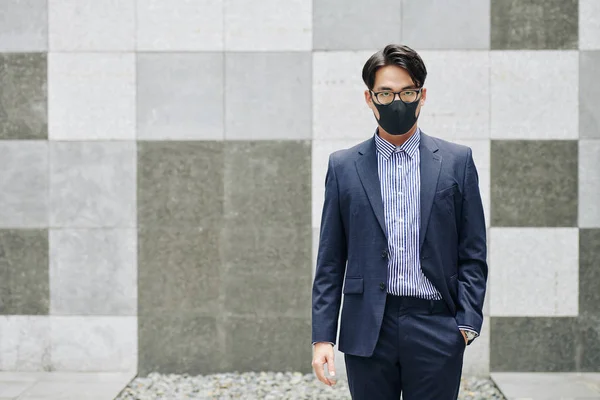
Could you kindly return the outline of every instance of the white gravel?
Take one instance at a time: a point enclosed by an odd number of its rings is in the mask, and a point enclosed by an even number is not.
[[[319,382],[313,374],[261,372],[259,373],[230,373],[199,376],[151,373],[147,377],[134,379],[115,400],[173,400],[208,399],[215,400],[246,399],[275,400],[282,399],[299,400],[312,399],[335,400],[350,400],[347,382],[341,378],[334,387],[328,387]],[[490,379],[463,377],[459,400],[505,400]]]

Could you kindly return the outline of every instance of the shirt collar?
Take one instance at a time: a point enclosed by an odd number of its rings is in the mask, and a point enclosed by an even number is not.
[[[413,158],[420,145],[420,141],[421,131],[417,126],[417,129],[413,135],[403,144],[401,146],[397,146],[380,137],[378,130],[375,134],[376,148],[378,153],[382,155],[385,159],[389,159],[394,152],[398,152],[403,151],[411,158]]]

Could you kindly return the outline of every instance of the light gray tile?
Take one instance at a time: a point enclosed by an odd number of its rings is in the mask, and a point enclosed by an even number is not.
[[[219,227],[223,218],[224,186],[224,142],[200,141],[202,142],[139,142],[138,159],[138,226],[143,227],[213,227]]]
[[[81,399],[92,400],[101,400],[114,399],[125,386],[119,383],[91,382],[71,382],[67,383],[63,382],[46,381],[42,381],[37,383],[23,394],[21,399],[26,400],[48,400],[50,396],[64,400],[77,400]]]
[[[0,85],[2,89],[0,93],[0,139],[14,139],[18,140],[41,139],[47,139],[47,58],[45,54],[39,53],[11,53],[9,54],[0,54]]]
[[[134,31],[135,17],[135,0],[48,0],[49,10],[49,46],[51,51],[133,51],[135,43]]]
[[[490,368],[496,372],[508,371],[513,372],[549,372],[574,371],[576,366],[575,361],[577,322],[575,318],[553,318],[543,317],[533,318],[529,317],[521,318],[491,317]],[[519,336],[519,340],[514,339]],[[526,347],[522,343],[527,343]]]
[[[225,321],[226,345],[229,350],[228,355],[231,360],[230,364],[234,366],[239,372],[272,370],[279,371],[296,371],[307,373],[311,371],[311,346],[307,344],[310,339],[310,318],[261,318],[257,319],[252,317],[230,317]],[[286,356],[282,357],[271,349],[275,348],[284,349]],[[263,344],[270,343],[269,347]]]
[[[48,21],[47,0],[5,0],[2,4],[2,9],[0,13],[0,52],[39,51],[46,51],[48,48]]]
[[[131,142],[55,142],[51,144],[50,159],[50,226],[57,228],[131,228],[136,226],[136,144]]]
[[[600,140],[581,140],[579,143],[579,159],[578,170],[579,182],[578,186],[579,192],[579,200],[578,204],[579,210],[578,214],[579,218],[579,227],[590,228],[600,228],[600,169],[599,165],[600,155]]]
[[[313,226],[312,231],[312,262],[311,266],[312,274],[312,279],[314,283],[314,279],[316,271],[316,262],[318,254],[319,243],[320,237],[320,228],[314,228]]]
[[[490,365],[490,317],[485,316],[480,336],[465,349],[463,364],[463,375],[470,376],[489,377]]]
[[[20,229],[18,230],[0,230],[0,277],[0,314],[7,315],[47,315],[49,307],[48,243],[48,232],[44,230],[30,230]]]
[[[164,312],[141,315],[139,321],[139,355],[138,376],[146,376],[152,372],[196,375],[230,371],[238,366],[229,366],[226,352],[230,350],[224,347],[224,339],[216,318],[211,316],[203,316],[194,311],[168,310]]]
[[[51,316],[51,369],[59,371],[130,371],[136,367],[138,359],[138,324],[136,316]]]
[[[578,139],[578,55],[576,51],[493,51],[491,55],[491,137],[496,139]]]
[[[368,2],[358,1],[345,2],[342,7],[337,0],[314,0],[313,5],[313,45],[315,50],[363,50],[383,47],[391,42],[396,43],[400,42],[402,30],[402,2],[397,0],[388,0],[378,1],[375,7]],[[355,29],[358,27],[365,27],[365,29]]]
[[[52,229],[49,236],[50,252],[50,314],[55,315],[124,315],[135,316],[137,312],[137,231],[133,229]]]
[[[312,47],[312,0],[288,0],[283,8],[278,0],[264,0],[257,2],[249,2],[245,0],[225,0],[224,4],[225,16],[225,50],[230,51],[310,51]]]
[[[510,140],[508,141],[492,141],[491,150],[491,226],[502,226],[572,227],[577,226],[578,182],[578,152],[577,141],[522,141]]]
[[[137,139],[152,140],[181,140],[224,139],[223,70],[223,53],[142,53],[137,55]]]
[[[581,229],[579,232],[579,295],[579,308],[580,316],[593,320],[600,315],[600,310],[597,305],[600,304],[600,292],[598,289],[600,286],[600,268],[598,268],[598,256],[600,253],[600,229]]]
[[[600,139],[600,109],[598,105],[600,101],[600,83],[597,78],[598,70],[600,70],[600,51],[581,51],[579,54],[580,59],[579,70],[579,138]]]
[[[365,101],[364,93],[367,88],[362,80],[362,68],[369,58],[376,50],[371,51],[351,52],[314,52],[313,60],[313,138],[322,140],[343,139],[366,139],[373,135],[377,126],[377,121]]]
[[[26,142],[20,141],[0,141],[0,187],[0,227],[11,228],[48,227],[48,149],[47,142],[35,141]]]
[[[600,50],[600,3],[596,0],[579,0],[579,48],[583,50]]]
[[[224,47],[223,30],[223,4],[221,0],[197,0],[193,1],[183,0],[137,0],[137,50],[147,51],[222,51]]]
[[[51,365],[50,352],[50,321],[48,316],[14,315],[16,316],[0,316],[0,369],[3,371],[47,371]]]
[[[311,176],[310,169],[311,147],[309,141],[255,141],[253,142],[226,142],[224,178],[224,214],[228,226],[276,226],[282,228],[310,229],[311,188]]]
[[[135,57],[133,53],[51,53],[48,60],[49,138],[53,140],[135,140]]]
[[[598,398],[600,381],[597,373],[561,372],[497,372],[491,374],[493,381],[507,399],[517,399],[554,400],[558,399],[569,400],[590,400]]]
[[[138,315],[146,315],[159,312],[182,311],[193,311],[207,315],[216,315],[219,309],[220,288],[219,284],[220,248],[220,231],[215,228],[192,227],[188,228],[165,228],[156,227],[139,229],[138,234]]]
[[[490,135],[490,59],[489,52],[477,51],[422,51],[420,54],[426,66],[428,72],[425,84],[427,95],[424,106],[422,107],[419,122],[423,131],[448,140],[461,139],[488,139]]]
[[[479,188],[484,210],[486,226],[489,227],[491,219],[490,209],[491,179],[490,181],[491,159],[491,140],[454,140],[453,142],[467,146],[471,148],[474,161],[477,170],[479,181]]]
[[[312,227],[316,228],[321,225],[322,210],[324,201],[325,183],[325,179],[328,166],[328,162],[330,154],[338,150],[350,148],[364,140],[362,139],[334,140],[319,140],[312,140],[312,155],[311,159],[312,179]]]
[[[489,49],[490,43],[490,0],[462,0],[450,2],[443,2],[432,0],[402,0],[402,42],[414,48],[429,49]]]
[[[309,139],[311,135],[311,53],[298,52],[294,53],[230,53],[226,54],[225,98],[226,128],[225,136],[226,140],[297,139]]]
[[[503,316],[578,316],[578,272],[579,268],[578,241],[578,228],[498,228],[492,227],[491,231],[490,246],[490,303],[492,317]]]
[[[526,1],[514,0],[491,0],[491,49],[577,49],[578,41],[578,0],[530,0]]]

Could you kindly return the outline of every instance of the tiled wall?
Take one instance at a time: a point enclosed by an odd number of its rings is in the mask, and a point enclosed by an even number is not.
[[[373,52],[390,42],[409,44],[420,52],[428,68],[428,99],[420,121],[424,132],[473,147],[489,229],[490,277],[483,336],[467,349],[465,373],[485,374],[489,371],[600,371],[600,107],[600,0],[383,0],[379,2],[318,0],[269,1],[222,0],[4,0],[0,6],[0,370],[126,370],[198,373],[237,370],[310,370],[310,287],[322,205],[326,163],[329,153],[370,137],[375,122],[362,97],[361,67]],[[343,356],[336,355],[342,373]]]

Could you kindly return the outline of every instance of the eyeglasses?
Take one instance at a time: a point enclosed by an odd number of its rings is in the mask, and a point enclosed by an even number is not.
[[[388,105],[392,103],[396,97],[397,94],[402,102],[407,103],[412,103],[418,100],[421,92],[423,88],[419,88],[417,89],[406,89],[399,92],[388,91],[384,91],[376,92],[371,91],[372,94],[376,99],[378,103],[384,105]]]

